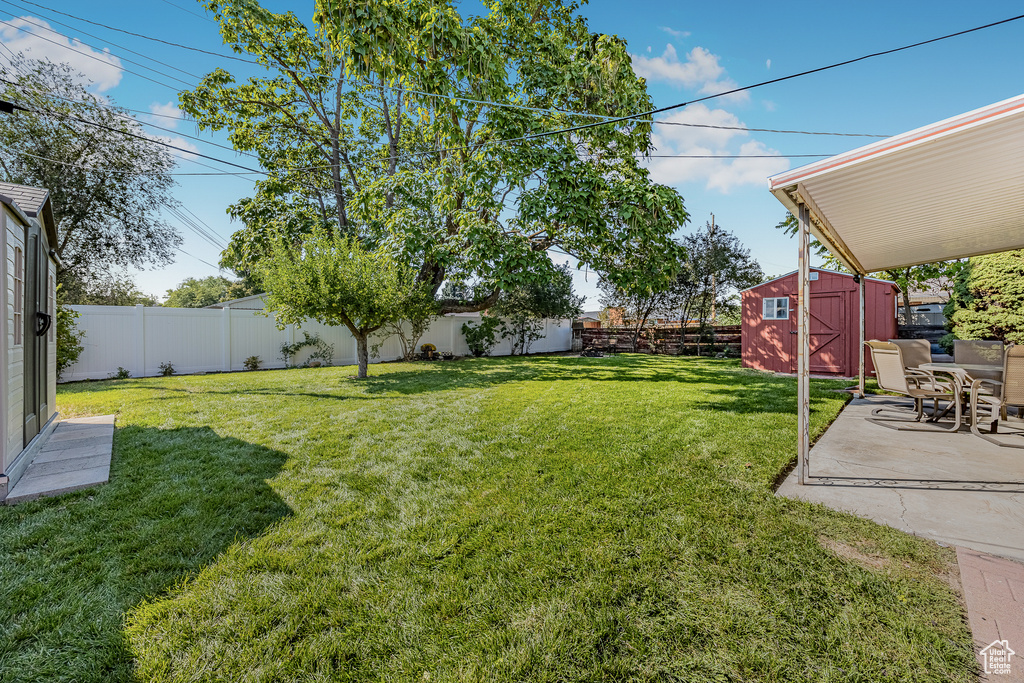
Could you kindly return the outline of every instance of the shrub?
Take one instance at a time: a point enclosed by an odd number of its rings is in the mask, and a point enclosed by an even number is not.
[[[318,335],[312,335],[303,331],[303,340],[290,344],[281,344],[281,356],[286,365],[290,365],[291,361],[300,350],[311,346],[314,350],[304,364],[304,367],[330,366],[334,353],[334,346],[320,339]],[[313,365],[314,361],[318,361],[317,365]]]
[[[126,369],[120,366],[119,365],[116,372],[108,374],[108,378],[118,380],[127,379],[131,377],[131,373]]]
[[[245,359],[243,366],[245,370],[250,371],[254,371],[259,369],[262,364],[262,359],[258,356],[254,355]]]
[[[173,362],[168,361],[159,365],[161,375],[166,377],[175,374],[176,371],[172,363]]]
[[[75,320],[79,317],[78,313],[70,309],[63,301],[62,285],[58,285],[56,290],[58,302],[56,308],[56,375],[59,380],[66,369],[76,363],[84,349],[81,342],[85,335],[84,331],[77,330]]]
[[[474,326],[467,322],[462,325],[461,329],[464,335],[466,342],[474,356],[479,357],[488,354],[493,347],[497,343],[496,336],[497,329],[500,322],[498,318],[482,314],[479,324]]]

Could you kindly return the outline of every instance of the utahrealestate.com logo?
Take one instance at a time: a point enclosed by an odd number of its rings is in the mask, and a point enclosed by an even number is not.
[[[984,668],[984,673],[992,675],[1011,674],[1011,659],[1015,653],[1010,647],[1007,640],[997,640],[992,643],[980,651],[983,658]]]

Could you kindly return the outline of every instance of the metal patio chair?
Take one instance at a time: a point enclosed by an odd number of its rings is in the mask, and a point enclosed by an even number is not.
[[[906,415],[907,411],[896,408],[884,407],[876,408],[868,420],[891,429],[914,431],[958,431],[962,416],[959,387],[955,382],[940,378],[928,370],[907,368],[900,346],[891,342],[872,340],[864,343],[869,347],[878,385],[883,390],[904,395],[914,399],[916,414],[913,421],[920,423],[924,415],[924,401],[930,398],[933,402],[932,417],[928,419],[933,422],[939,414],[938,401],[943,400],[951,402],[955,409],[955,420],[952,427],[921,428],[909,426],[905,419],[880,418],[886,412]]]
[[[929,341],[922,339],[888,339],[889,342],[900,347],[903,360],[907,369],[915,369],[924,364],[932,362],[931,353],[931,345]]]
[[[1007,346],[1004,355],[1002,381],[983,378],[975,379],[971,384],[970,405],[971,430],[973,434],[1001,447],[1024,448],[1024,444],[1013,444],[1000,441],[991,435],[998,433],[999,419],[1007,420],[1007,407],[1016,407],[1019,413],[1024,404],[1024,346],[1011,345]],[[982,432],[979,423],[979,409],[988,409],[991,422],[988,433]],[[1024,433],[1018,432],[1013,435],[1024,436]]]

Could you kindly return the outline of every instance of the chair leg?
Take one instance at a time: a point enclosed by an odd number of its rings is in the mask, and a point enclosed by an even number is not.
[[[870,422],[891,429],[902,431],[939,432],[955,432],[959,430],[961,426],[963,416],[960,402],[957,397],[952,399],[952,403],[955,410],[955,419],[952,427],[918,427],[912,426],[906,420],[882,419],[875,417],[865,418]],[[872,412],[873,417],[883,408],[879,408]],[[937,424],[935,421],[929,420],[930,424]]]

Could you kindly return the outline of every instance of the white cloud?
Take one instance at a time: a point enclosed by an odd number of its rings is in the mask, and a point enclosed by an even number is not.
[[[692,32],[686,31],[682,31],[674,29],[670,27],[664,26],[660,26],[659,29],[672,36],[679,39],[685,38],[690,36]]]
[[[175,103],[171,102],[166,103],[154,102],[148,108],[155,116],[143,116],[147,121],[166,128],[177,128],[180,122],[182,116],[182,112]]]
[[[706,189],[727,193],[738,187],[748,185],[763,186],[768,176],[787,170],[790,166],[789,161],[761,142],[750,138],[750,133],[736,129],[746,127],[735,115],[722,109],[711,109],[702,104],[696,104],[657,120],[712,126],[726,126],[730,128],[657,125],[652,138],[657,155],[689,155],[691,158],[653,158],[648,164],[654,181],[669,185],[697,182],[703,183]],[[698,155],[712,156],[743,155],[750,158],[692,158]]]
[[[771,65],[772,63],[771,59],[767,59],[766,62],[766,69],[769,70],[771,69]]]
[[[22,53],[29,59],[48,59],[54,62],[63,62],[71,64],[77,72],[81,72],[97,92],[104,92],[120,84],[123,73],[120,60],[107,50],[96,50],[84,44],[78,39],[70,38],[53,29],[44,20],[29,16],[10,19],[7,25],[0,25],[0,41],[13,53]]]
[[[188,151],[188,152],[199,153],[199,148],[190,141],[179,136],[161,135],[151,134],[148,136],[154,140],[163,142]],[[195,159],[196,157],[183,151],[168,148],[168,151],[179,160]]]
[[[700,46],[695,47],[685,55],[685,60],[681,60],[673,44],[668,44],[662,55],[653,57],[641,55],[632,55],[634,72],[650,81],[661,81],[691,89],[697,89],[700,94],[715,94],[734,89],[739,86],[725,75],[725,70],[719,62],[719,57]],[[750,98],[744,90],[727,96],[727,100],[735,102],[744,101]]]

